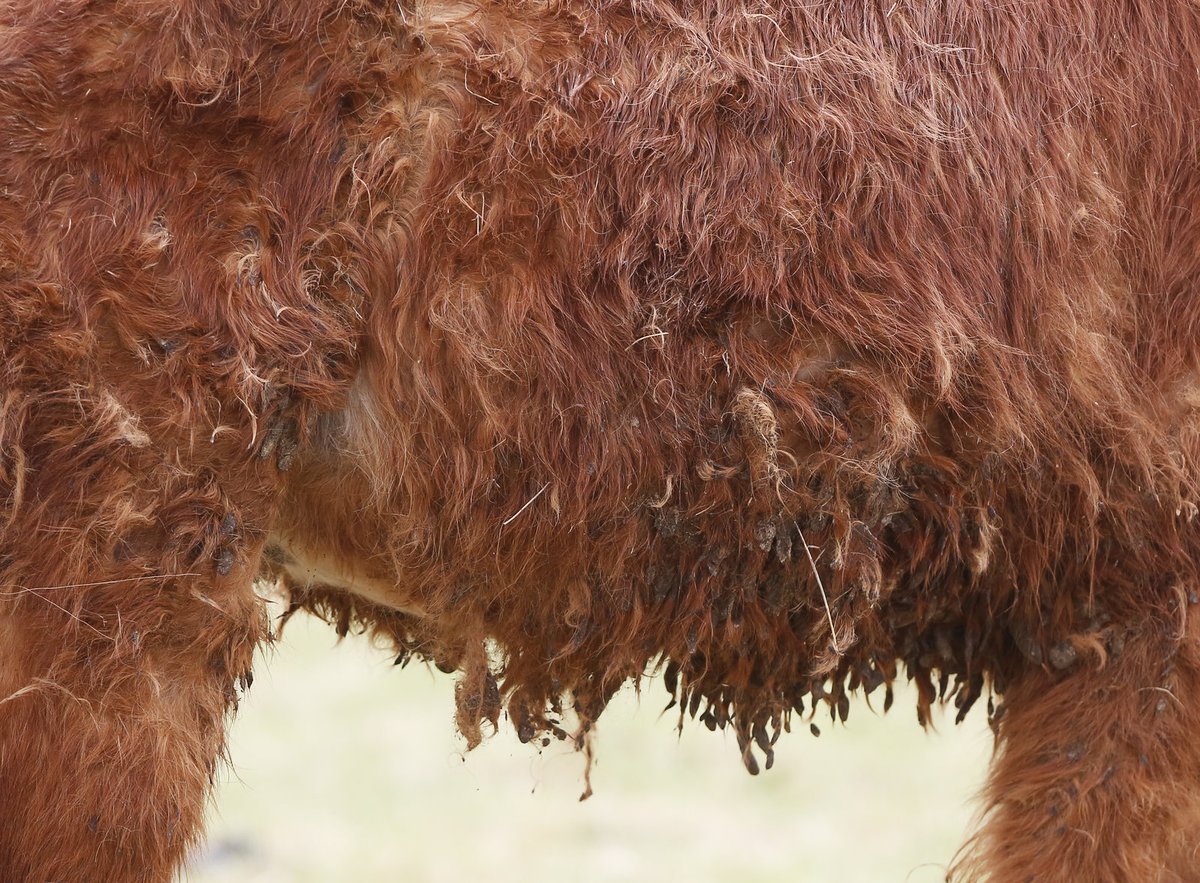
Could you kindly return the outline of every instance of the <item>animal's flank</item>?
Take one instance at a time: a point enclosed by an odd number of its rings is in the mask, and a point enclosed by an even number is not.
[[[735,731],[746,767],[770,766],[778,735],[822,706],[844,721],[852,693],[890,687],[902,670],[918,684],[920,720],[941,700],[966,713],[985,695],[999,739],[990,823],[953,873],[961,879],[1191,879],[1199,778],[1200,669],[1192,611],[1200,596],[1200,226],[1195,107],[1200,97],[1200,13],[1189,4],[782,4],[761,0],[399,3],[302,1],[63,4],[10,0],[0,8],[0,775],[0,878],[167,880],[198,833],[204,794],[264,622],[253,579],[278,576],[297,608],[393,639],[399,654],[460,671],[457,724],[472,745],[507,712],[521,737],[585,737],[620,684],[660,669],[682,716]]]

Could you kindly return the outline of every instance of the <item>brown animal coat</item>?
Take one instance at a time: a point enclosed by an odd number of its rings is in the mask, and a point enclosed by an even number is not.
[[[565,732],[562,712],[575,710],[581,740],[618,686],[659,663],[683,714],[736,731],[752,771],[792,719],[823,702],[844,719],[851,690],[889,689],[901,662],[920,688],[920,719],[939,698],[967,710],[985,692],[999,738],[986,826],[950,873],[958,880],[1200,880],[1200,627],[1191,607],[1200,599],[1200,9],[1185,0],[775,3],[771,0],[256,0],[4,0],[0,19],[0,879],[166,881],[196,838],[227,715],[265,629],[255,574],[282,576],[298,606],[390,636],[400,650],[460,670],[459,727],[472,745],[506,706],[522,738]]]

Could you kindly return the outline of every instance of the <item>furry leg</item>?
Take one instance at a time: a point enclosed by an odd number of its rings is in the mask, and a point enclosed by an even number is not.
[[[1200,880],[1200,686],[1200,629],[1193,618],[1182,641],[1164,636],[1171,628],[1155,623],[1128,637],[1122,650],[1100,668],[1081,669],[1066,677],[1035,669],[1008,690],[997,753],[985,795],[990,809],[985,825],[949,876],[950,880],[1001,883],[1084,881],[1091,883],[1177,883]]]
[[[235,681],[247,676],[264,619],[251,587],[252,570],[248,565],[221,578],[209,561],[206,576],[35,591],[8,590],[0,605],[0,840],[0,879],[9,883],[168,883],[201,830],[206,796],[222,749],[225,717],[236,700]],[[78,583],[95,583],[121,577],[92,571]]]

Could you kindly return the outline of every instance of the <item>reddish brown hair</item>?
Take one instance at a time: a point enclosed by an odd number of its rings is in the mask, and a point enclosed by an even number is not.
[[[752,771],[794,716],[824,702],[844,720],[850,691],[889,686],[902,667],[919,687],[921,721],[939,697],[966,711],[985,693],[1000,737],[987,826],[953,872],[963,879],[1190,880],[1200,771],[1200,662],[1189,607],[1200,598],[1200,332],[1196,100],[1200,99],[1200,14],[1189,4],[764,4],[755,0],[456,4],[22,2],[0,11],[0,366],[0,812],[3,879],[165,880],[196,832],[226,713],[265,628],[251,579],[266,570],[290,583],[294,605],[391,636],[400,650],[461,671],[458,724],[471,744],[506,705],[522,738],[565,730],[561,714],[573,708],[583,737],[616,688],[659,664],[683,714],[735,730]]]

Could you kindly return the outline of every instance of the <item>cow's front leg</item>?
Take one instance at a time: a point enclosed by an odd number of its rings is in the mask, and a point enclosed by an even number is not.
[[[1077,671],[1064,675],[1033,669],[1005,695],[1000,743],[987,788],[989,811],[985,825],[950,878],[1005,883],[1054,883],[1073,880],[1094,883],[1175,883],[1200,880],[1200,736],[1200,643],[1196,623],[1188,624],[1182,643],[1171,635],[1183,627],[1177,622],[1150,622],[1124,637],[1123,646],[1114,646],[1103,667],[1079,661]]]
[[[0,879],[9,883],[167,883],[201,830],[206,798],[223,745],[223,731],[239,680],[248,678],[255,645],[263,633],[263,613],[251,587],[259,550],[223,546],[220,521],[213,529],[198,527],[194,539],[211,533],[211,545],[201,539],[193,554],[166,563],[177,572],[152,570],[129,561],[71,563],[50,532],[27,534],[24,548],[8,533],[13,558],[26,562],[8,567],[0,604]],[[40,557],[45,565],[35,570],[28,563]],[[116,559],[130,555],[117,546]],[[61,526],[78,534],[81,525]]]

